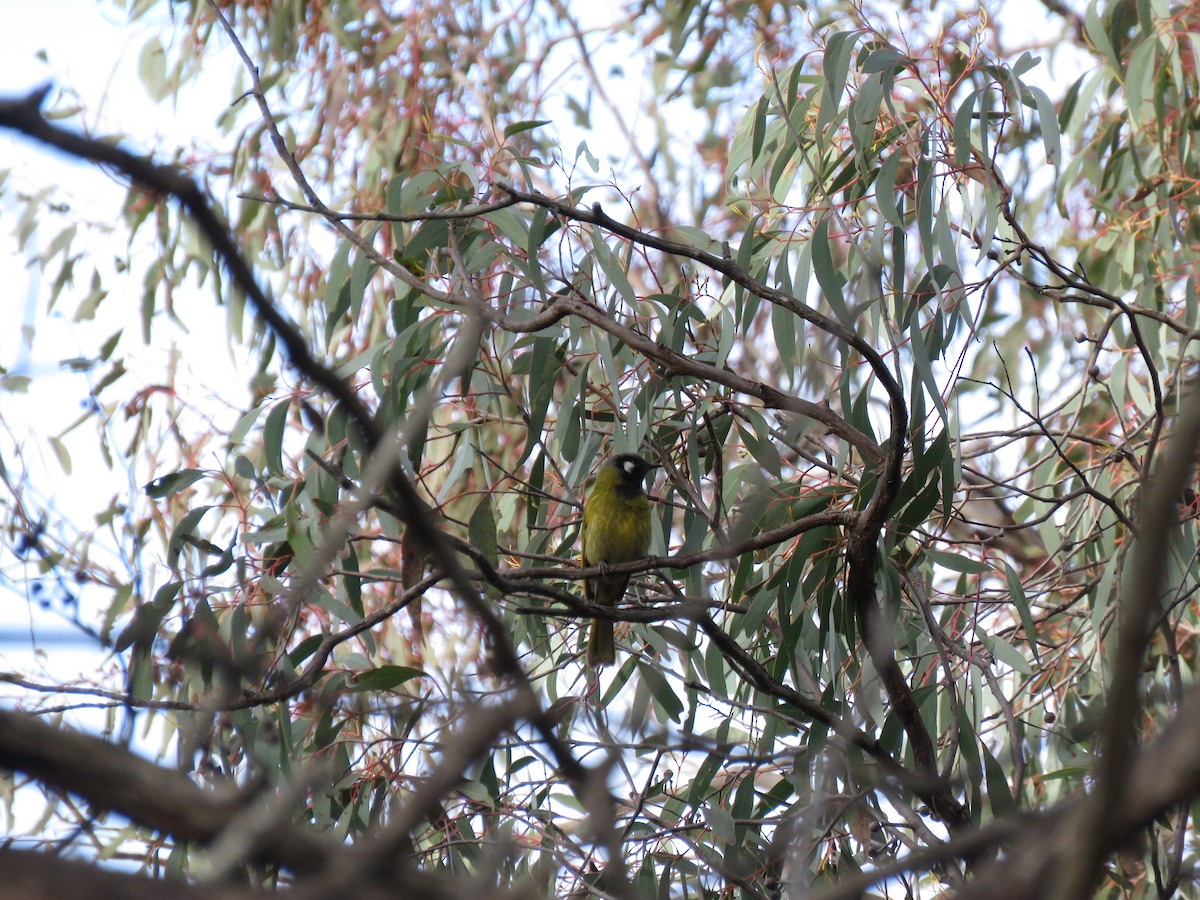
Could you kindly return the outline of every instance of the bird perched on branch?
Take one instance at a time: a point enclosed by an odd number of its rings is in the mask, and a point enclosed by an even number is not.
[[[582,563],[585,567],[610,565],[633,561],[646,556],[651,541],[651,502],[643,487],[645,476],[658,467],[635,454],[619,454],[606,461],[600,469],[590,490],[585,504],[581,534]],[[613,607],[623,598],[630,576],[626,574],[603,574],[583,580],[584,596],[589,603]],[[586,656],[588,665],[594,667],[615,663],[614,625],[612,621],[596,620],[592,625]]]

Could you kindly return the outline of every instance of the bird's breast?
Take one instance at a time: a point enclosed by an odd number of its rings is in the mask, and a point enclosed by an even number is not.
[[[632,561],[645,555],[649,547],[650,533],[650,500],[643,494],[632,499],[615,496],[589,499],[587,520],[584,537],[584,555],[586,564],[613,563]]]

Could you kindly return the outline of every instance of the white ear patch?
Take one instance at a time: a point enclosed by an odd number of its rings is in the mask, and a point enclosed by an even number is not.
[[[635,473],[636,468],[636,464],[631,460],[627,460],[623,463],[623,467],[626,473],[631,475]]]

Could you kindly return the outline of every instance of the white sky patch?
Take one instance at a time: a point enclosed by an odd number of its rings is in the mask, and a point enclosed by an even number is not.
[[[64,361],[92,356],[107,336],[125,330],[117,355],[141,384],[160,382],[173,346],[186,366],[202,361],[206,370],[179,376],[206,391],[192,402],[225,401],[229,427],[250,397],[230,350],[224,311],[215,305],[210,286],[180,285],[174,301],[183,329],[161,316],[155,319],[150,346],[142,343],[139,311],[149,240],[147,227],[131,244],[120,217],[127,185],[103,168],[73,160],[12,132],[0,131],[0,173],[7,172],[0,195],[0,278],[9,320],[22,326],[0,330],[0,365],[17,384],[29,378],[27,390],[0,390],[0,458],[35,510],[42,508],[83,531],[95,527],[95,516],[114,499],[129,501],[153,475],[123,468],[119,455],[129,435],[109,432],[117,464],[111,470],[99,464],[95,421],[87,421],[64,433],[87,412],[91,390],[107,369],[103,363],[89,372],[72,371]],[[163,13],[129,25],[121,7],[101,0],[6,0],[6,27],[0,30],[0,95],[14,99],[49,84],[48,109],[81,109],[84,113],[64,123],[92,135],[122,135],[125,147],[166,159],[202,140],[217,143],[216,119],[228,105],[234,67],[214,65],[204,77],[212,89],[186,91],[184,105],[150,99],[137,71],[142,50],[153,39],[169,40],[178,27]],[[24,565],[10,557],[2,561],[6,579],[0,587],[0,671],[19,673],[35,681],[69,681],[111,664],[108,655],[65,621],[78,609],[79,619],[94,626],[113,597],[110,589],[59,581],[39,570],[36,554],[29,553]],[[61,231],[77,220],[82,223],[69,251],[80,256],[72,280],[50,308],[46,302],[61,265],[61,256],[37,263]],[[19,239],[28,198],[47,187],[52,188],[23,247]],[[88,294],[94,269],[107,293],[92,318],[80,317],[80,303]],[[46,441],[59,436],[72,464],[69,475]],[[93,557],[111,554],[105,565],[119,565],[118,548],[109,546],[98,536]],[[42,654],[33,648],[73,642],[73,647]],[[153,570],[159,561],[146,559],[142,565]]]

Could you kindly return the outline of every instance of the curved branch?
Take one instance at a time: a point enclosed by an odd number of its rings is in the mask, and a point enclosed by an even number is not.
[[[597,203],[589,211],[535,192],[523,191],[499,181],[495,187],[509,197],[547,209],[565,219],[593,225],[639,245],[699,262],[759,297],[789,311],[847,344],[865,359],[888,396],[891,435],[882,456],[864,453],[861,440],[853,440],[849,424],[836,415],[827,426],[850,442],[881,469],[874,491],[848,536],[846,592],[855,607],[866,646],[913,747],[919,775],[931,783],[938,783],[935,746],[897,661],[877,597],[876,573],[879,562],[879,539],[901,485],[901,469],[907,437],[907,407],[902,390],[881,355],[860,336],[841,323],[799,302],[796,298],[760,282],[729,258],[627,226],[606,215]],[[955,830],[969,826],[969,816],[944,783],[929,797],[935,814]],[[665,357],[682,371],[691,372],[698,364],[625,328],[620,334],[636,350],[659,361]],[[564,297],[553,304],[561,315],[572,313],[615,334],[620,327],[590,305]],[[736,388],[781,408],[796,408],[804,403],[758,383]],[[795,409],[816,419],[812,409]]]
[[[676,351],[616,322],[596,305],[573,297],[558,297],[545,309],[530,318],[513,318],[489,311],[485,313],[492,322],[504,330],[515,333],[535,333],[570,315],[574,315],[610,334],[664,368],[667,374],[684,374],[716,383],[760,400],[766,407],[799,414],[819,422],[831,432],[854,446],[869,463],[878,465],[884,462],[885,454],[876,442],[835,413],[827,406],[785,394],[763,383],[746,378],[727,369],[701,362]]]
[[[598,203],[588,210],[552,198],[538,192],[522,191],[503,181],[496,181],[496,188],[515,200],[544,208],[566,219],[596,226],[632,242],[667,254],[691,259],[726,276],[730,280],[764,300],[781,307],[845,343],[861,355],[871,368],[888,395],[890,404],[905,408],[905,399],[902,391],[883,358],[870,344],[843,324],[802,303],[795,298],[754,278],[730,258],[699,249],[693,245],[665,239],[619,222],[604,213]]]
[[[194,180],[177,171],[104,142],[90,139],[50,124],[39,111],[49,88],[44,88],[18,100],[0,100],[0,127],[11,128],[77,157],[113,166],[148,188],[177,198],[211,243],[217,258],[226,266],[236,286],[245,293],[254,309],[284,346],[290,365],[336,398],[363,434],[371,456],[378,452],[385,439],[384,431],[351,387],[332,370],[315,359],[299,329],[276,307],[259,285],[227,226],[221,221]],[[386,481],[401,518],[428,550],[431,559],[451,583],[457,595],[481,623],[492,649],[496,672],[511,679],[521,692],[533,696],[533,689],[497,612],[480,596],[441,529],[433,522],[426,505],[392,453]],[[587,771],[557,734],[554,723],[540,710],[530,719],[552,752],[562,772],[577,790],[584,789]]]

